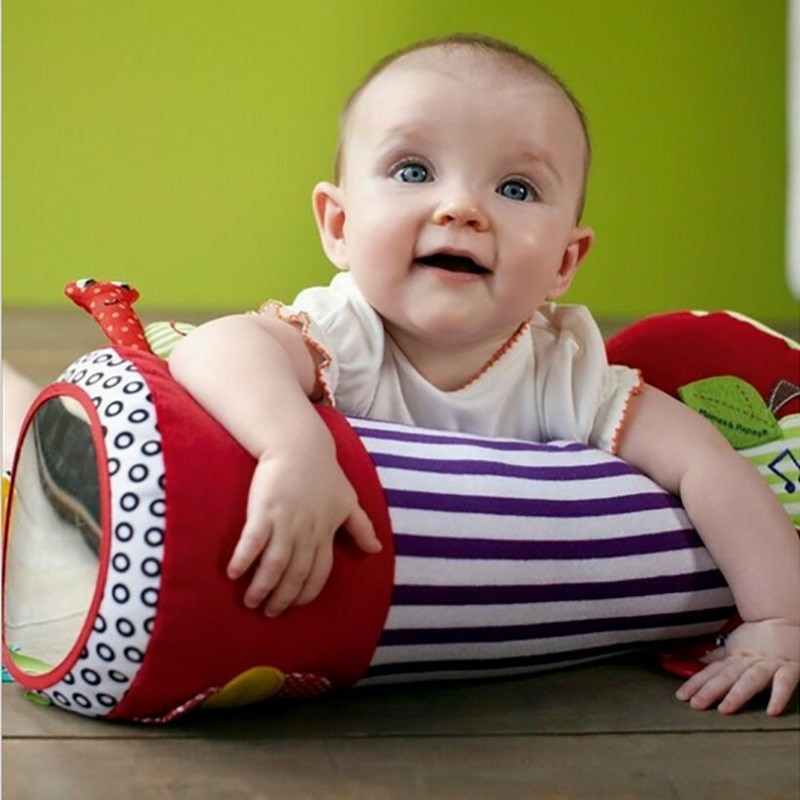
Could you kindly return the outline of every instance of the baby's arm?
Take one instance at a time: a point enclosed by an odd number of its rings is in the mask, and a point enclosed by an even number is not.
[[[706,419],[662,392],[648,386],[642,394],[631,401],[629,417],[620,443],[619,456],[642,470],[663,487],[679,495],[688,514],[732,590],[743,624],[728,637],[724,648],[713,662],[679,688],[677,698],[690,701],[693,708],[704,709],[721,700],[717,709],[725,714],[737,711],[758,692],[773,685],[767,712],[773,716],[783,711],[800,679],[800,540],[787,515],[754,467],[735,451]]]
[[[317,387],[314,360],[299,331],[287,323],[263,314],[221,318],[200,327],[178,345],[169,359],[172,375],[228,430],[257,461],[249,493],[246,522],[228,567],[229,578],[238,578],[259,560],[244,599],[247,606],[255,608],[267,598],[265,613],[274,617],[291,604],[308,603],[319,594],[332,568],[332,540],[337,529],[343,524],[359,546],[369,553],[382,549],[368,518],[337,461],[332,437],[309,401]]]

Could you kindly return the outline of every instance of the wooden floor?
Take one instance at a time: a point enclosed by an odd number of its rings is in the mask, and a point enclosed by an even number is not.
[[[102,723],[28,702],[15,685],[3,685],[2,797],[6,800],[193,798],[359,799],[482,798],[557,800],[614,798],[756,800],[800,798],[800,710],[795,696],[791,711],[777,719],[767,718],[761,701],[737,716],[693,712],[672,697],[680,681],[661,672],[650,656],[636,656],[520,679],[489,683],[360,690],[289,705],[266,704],[234,712],[201,712],[169,727]],[[76,310],[28,312],[11,308],[3,318],[3,354],[39,381],[50,380],[76,356],[103,343],[92,321]]]

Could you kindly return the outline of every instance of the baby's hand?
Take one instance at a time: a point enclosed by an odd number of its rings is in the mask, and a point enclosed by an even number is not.
[[[780,619],[770,619],[757,622],[745,622],[729,635],[724,646],[710,654],[711,663],[684,683],[675,694],[679,700],[688,701],[693,709],[706,709],[719,700],[718,711],[724,714],[735,713],[757,694],[773,685],[766,713],[775,717],[784,711],[800,679],[800,626]]]
[[[378,553],[382,548],[368,516],[360,506],[355,492],[335,459],[326,457],[318,451],[306,459],[295,448],[290,453],[261,458],[254,472],[249,493],[246,523],[228,566],[227,574],[232,580],[241,577],[258,558],[258,565],[244,597],[245,606],[256,608],[268,597],[263,613],[274,618],[292,604],[306,604],[318,596],[328,578],[333,562],[332,542],[337,529],[343,525],[361,549],[369,553]]]

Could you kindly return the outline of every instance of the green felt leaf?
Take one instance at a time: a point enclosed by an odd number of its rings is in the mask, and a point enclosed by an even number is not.
[[[677,392],[684,403],[708,419],[737,450],[771,442],[782,438],[782,432],[775,417],[757,390],[748,383],[734,376],[719,376],[701,380],[679,388]]]
[[[24,696],[28,700],[33,703],[40,706],[47,706],[52,705],[52,702],[43,694],[37,691],[31,690],[24,692]]]
[[[11,651],[11,657],[17,667],[28,674],[33,675],[37,675],[44,674],[52,670],[52,666],[39,659],[25,655],[17,651]]]

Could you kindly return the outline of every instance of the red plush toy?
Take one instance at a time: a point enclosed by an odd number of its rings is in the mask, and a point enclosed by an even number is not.
[[[728,312],[676,312],[651,317],[631,325],[606,343],[610,362],[639,367],[645,381],[680,399],[710,420],[737,450],[754,463],[786,507],[796,527],[800,528],[800,382],[800,349],[796,343],[746,317]],[[699,659],[715,648],[716,641],[710,640],[659,653],[662,667],[682,677],[689,677],[704,666]],[[735,617],[720,633],[726,633],[738,623]]]
[[[173,380],[162,357],[187,328],[163,323],[142,327],[131,307],[137,292],[124,285],[82,281],[66,292],[98,321],[113,344],[78,358],[57,381],[42,392],[29,411],[16,459],[4,540],[4,661],[16,681],[39,697],[68,710],[105,719],[171,720],[195,707],[236,705],[273,697],[310,696],[332,688],[400,681],[513,675],[705,635],[707,642],[662,654],[662,664],[673,673],[690,674],[734,613],[732,595],[676,498],[617,458],[573,442],[539,444],[457,434],[345,417],[321,407],[343,467],[385,547],[379,556],[363,556],[346,537],[337,537],[332,575],[317,601],[270,620],[244,607],[242,582],[228,581],[224,568],[242,528],[253,459]],[[610,360],[640,368],[647,382],[679,397],[713,421],[760,470],[797,524],[800,520],[800,350],[796,344],[736,315],[679,313],[652,317],[629,328],[608,342]]]
[[[65,294],[77,305],[91,315],[101,328],[111,344],[150,351],[151,349],[146,339],[145,332],[137,313],[133,310],[133,304],[139,299],[139,292],[126,283],[114,281],[97,281],[91,278],[70,282],[65,288]]]

